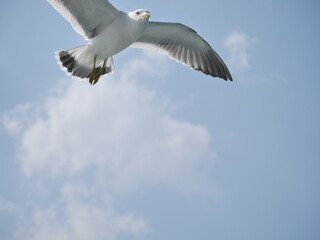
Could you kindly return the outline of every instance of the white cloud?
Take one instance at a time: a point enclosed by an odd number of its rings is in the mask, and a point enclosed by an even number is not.
[[[74,175],[81,174],[90,167],[96,167],[102,178],[118,191],[125,191],[135,187],[142,183],[163,183],[182,188],[186,187],[191,191],[202,187],[195,184],[203,178],[203,174],[194,170],[198,165],[211,160],[209,145],[210,139],[209,134],[205,128],[176,120],[167,114],[168,108],[166,103],[160,102],[155,93],[147,89],[138,86],[133,79],[138,77],[139,73],[132,77],[131,71],[125,71],[124,76],[119,81],[112,78],[102,80],[101,84],[94,87],[74,81],[62,86],[66,91],[57,90],[61,94],[51,96],[44,100],[42,104],[31,109],[31,114],[27,114],[25,121],[12,117],[11,113],[5,117],[5,124],[11,132],[20,132],[20,141],[19,155],[24,173],[29,176],[40,174],[55,176],[60,175]],[[16,114],[21,109],[25,112],[26,107],[19,107],[12,111]]]
[[[18,237],[18,239],[43,240],[41,239],[56,240],[72,239],[85,240],[93,239],[100,240],[108,239],[111,240],[117,239],[120,234],[126,234],[132,237],[139,237],[148,233],[151,231],[146,221],[137,217],[131,213],[120,215],[114,210],[114,208],[107,198],[102,198],[103,201],[97,201],[98,193],[83,188],[79,190],[79,185],[69,185],[64,187],[63,186],[62,201],[45,208],[37,209],[32,213],[31,223],[27,224]],[[96,200],[88,200],[93,197]],[[89,192],[94,195],[88,195]]]
[[[25,105],[20,105],[8,112],[3,116],[2,117],[2,123],[9,133],[13,136],[19,134],[26,126],[25,127],[26,121],[27,120],[23,118],[29,111],[31,106],[29,105],[31,104],[23,104]]]
[[[28,239],[117,239],[117,235],[124,234],[136,237],[152,232],[148,222],[132,213],[119,214],[112,203],[115,199],[115,192],[129,194],[136,189],[151,185],[161,184],[185,193],[204,193],[211,194],[211,186],[210,167],[213,159],[210,147],[210,135],[205,128],[174,119],[169,113],[170,103],[159,98],[156,93],[137,84],[142,77],[149,78],[158,72],[157,62],[149,55],[143,60],[133,61],[117,80],[109,76],[93,87],[88,84],[81,83],[67,79],[66,83],[58,87],[40,103],[20,106],[4,115],[3,122],[9,132],[19,140],[18,155],[23,171],[33,186],[42,185],[42,189],[50,189],[57,188],[57,195],[48,197],[42,190],[34,189],[32,203],[37,206],[32,210],[32,220],[27,222],[21,235],[28,233]],[[38,197],[42,194],[45,204],[40,204]],[[140,72],[136,71],[138,64]]]
[[[230,64],[232,71],[238,73],[243,71],[249,68],[250,66],[248,52],[248,50],[252,44],[254,40],[248,37],[244,32],[240,31],[232,31],[227,37],[224,42],[225,47],[228,49],[229,53],[229,58],[228,60]]]
[[[6,199],[0,196],[0,212],[3,211],[13,211],[15,208],[14,204]]]

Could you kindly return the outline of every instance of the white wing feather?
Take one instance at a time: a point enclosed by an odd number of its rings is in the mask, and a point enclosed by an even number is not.
[[[90,39],[94,37],[103,29],[113,22],[116,17],[119,16],[120,12],[106,0],[46,0],[71,24],[75,31],[87,39]]]
[[[159,51],[165,53],[175,60],[188,66],[194,69],[215,77],[219,77],[228,80],[228,79],[232,81],[232,77],[227,67],[223,61],[207,42],[192,29],[182,24],[176,23],[149,22],[148,26],[144,34],[136,42],[131,45],[131,47],[142,48]]]

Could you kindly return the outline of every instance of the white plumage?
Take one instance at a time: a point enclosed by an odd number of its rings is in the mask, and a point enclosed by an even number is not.
[[[88,78],[91,84],[95,84],[102,74],[111,73],[114,69],[112,56],[116,54],[129,46],[154,50],[160,50],[179,62],[213,77],[218,77],[228,80],[232,80],[232,77],[227,67],[223,61],[207,42],[192,29],[182,24],[176,23],[149,22],[150,12],[146,10],[140,9],[127,13],[118,10],[106,0],[47,0],[58,12],[69,21],[75,31],[82,35],[85,39],[89,40],[88,44],[72,49],[57,52],[56,56],[63,69],[75,77],[84,78]]]

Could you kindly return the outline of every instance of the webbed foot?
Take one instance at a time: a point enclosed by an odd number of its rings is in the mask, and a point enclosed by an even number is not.
[[[104,60],[104,61],[101,68],[96,68],[96,58],[98,57],[94,57],[93,69],[92,70],[89,77],[89,82],[91,85],[95,85],[98,81],[102,74],[103,75],[104,73],[105,66],[106,64],[106,60]],[[96,70],[99,69],[99,71]]]

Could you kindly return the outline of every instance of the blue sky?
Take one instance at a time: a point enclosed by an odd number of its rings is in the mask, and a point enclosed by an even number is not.
[[[234,83],[210,77],[178,64],[164,56],[135,49],[127,49],[114,58],[116,70],[114,74],[103,78],[93,87],[87,83],[73,80],[60,70],[53,56],[54,51],[77,46],[86,43],[46,1],[5,1],[0,2],[1,45],[0,132],[0,239],[50,239],[54,240],[73,239],[153,239],[249,239],[320,239],[320,174],[320,127],[320,90],[319,57],[320,53],[319,2],[311,0],[303,1],[247,0],[199,1],[110,1],[119,9],[129,11],[139,8],[149,9],[154,21],[181,22],[193,28],[208,41],[226,62],[234,78]]]

